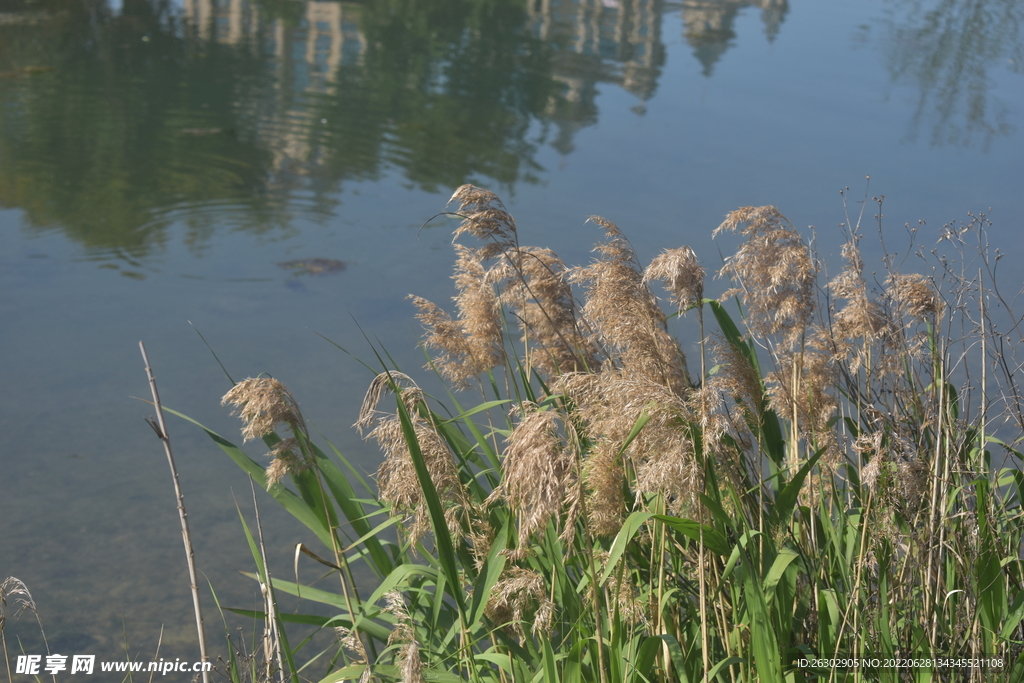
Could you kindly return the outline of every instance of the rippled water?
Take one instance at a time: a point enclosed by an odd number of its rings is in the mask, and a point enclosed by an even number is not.
[[[0,426],[0,577],[16,575],[32,589],[54,651],[76,653],[153,652],[163,623],[165,652],[192,657],[190,603],[171,486],[159,446],[145,422],[147,386],[136,342],[146,340],[164,401],[234,438],[237,426],[217,403],[230,384],[195,330],[200,330],[234,378],[268,372],[288,383],[317,427],[368,472],[378,456],[349,429],[370,374],[317,333],[366,358],[371,356],[364,334],[385,345],[406,369],[421,365],[407,293],[441,302],[450,296],[450,223],[436,218],[455,187],[469,181],[498,191],[518,220],[523,242],[553,247],[571,264],[586,261],[595,230],[584,218],[599,213],[619,223],[645,261],[662,249],[690,243],[711,269],[728,248],[709,239],[724,214],[740,205],[775,203],[798,227],[816,225],[822,255],[835,255],[843,209],[838,190],[850,185],[852,200],[885,194],[883,227],[890,249],[906,251],[904,224],[925,220],[918,239],[930,246],[942,225],[989,211],[992,241],[1007,253],[1000,270],[1014,290],[1024,281],[1024,176],[1021,5],[1009,0],[806,2],[722,0],[533,0],[306,2],[295,0],[95,3],[76,0],[0,1]],[[183,422],[170,423],[201,567],[225,603],[252,606],[252,586],[234,571],[251,569],[231,494],[247,507],[248,484],[204,436]],[[306,534],[267,503],[262,510],[281,574],[291,573],[290,547]],[[345,261],[345,270],[317,276],[276,265],[310,257]],[[23,617],[15,626],[31,645],[32,625]]]

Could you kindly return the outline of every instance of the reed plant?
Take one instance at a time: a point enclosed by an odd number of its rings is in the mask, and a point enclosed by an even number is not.
[[[246,527],[268,608],[254,615],[273,627],[276,653],[265,656],[264,680],[308,679],[308,660],[327,670],[320,681],[596,682],[1024,681],[1021,505],[1024,489],[1018,447],[1024,428],[1015,351],[1020,319],[992,279],[995,264],[983,215],[941,234],[956,250],[921,273],[902,273],[887,256],[880,276],[868,274],[859,249],[864,211],[845,223],[844,267],[831,278],[794,227],[772,206],[733,211],[715,233],[737,233],[742,243],[718,272],[732,284],[721,300],[704,297],[706,272],[689,246],[666,251],[645,268],[616,224],[594,217],[602,235],[590,264],[569,268],[550,250],[521,245],[514,220],[493,193],[466,185],[455,192],[455,309],[412,297],[425,331],[426,364],[451,390],[433,398],[377,348],[379,365],[355,426],[383,452],[374,482],[365,480],[336,448],[316,443],[293,397],[279,380],[263,376],[238,383],[223,399],[243,419],[245,440],[263,439],[271,461],[262,465],[221,435],[209,434],[238,465],[316,535],[323,547],[299,549],[330,576],[331,585],[302,585],[270,576],[257,542]],[[334,632],[333,646],[310,655],[286,637],[296,622]],[[282,592],[325,605],[331,616],[283,614],[273,606]],[[673,332],[695,325],[699,360],[688,362]],[[854,657],[875,661],[841,666],[813,663]]]

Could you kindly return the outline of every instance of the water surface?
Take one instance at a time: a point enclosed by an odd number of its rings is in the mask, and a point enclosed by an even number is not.
[[[455,187],[469,181],[498,191],[518,220],[523,243],[554,247],[569,263],[584,263],[597,230],[584,219],[598,213],[620,224],[645,262],[661,249],[689,243],[712,270],[720,258],[709,232],[738,205],[776,204],[800,229],[815,224],[822,255],[836,255],[844,214],[839,189],[849,186],[852,211],[860,198],[885,195],[882,223],[890,249],[906,251],[905,224],[918,225],[921,243],[932,245],[942,225],[988,212],[992,241],[1007,253],[1000,270],[1015,290],[1024,278],[1024,192],[1022,7],[1012,0],[834,1],[474,0],[327,2],[222,0],[87,2],[79,0],[5,0],[0,5],[0,371],[5,390],[0,395],[0,577],[16,575],[32,589],[54,652],[114,656],[125,649],[149,657],[164,624],[164,654],[194,658],[187,580],[167,465],[145,420],[147,387],[136,342],[146,340],[165,402],[233,437],[238,426],[218,403],[230,384],[195,330],[201,331],[235,379],[267,372],[287,382],[313,423],[368,473],[379,457],[349,429],[371,374],[317,335],[370,358],[364,334],[383,343],[406,369],[422,364],[408,292],[443,303],[450,295],[450,222],[435,218]],[[234,572],[251,569],[231,494],[250,509],[248,483],[198,429],[170,423],[201,569],[227,604],[253,606],[252,585]],[[290,548],[308,535],[263,500],[267,537],[284,576],[291,573]],[[345,268],[316,275],[276,264],[314,258],[344,262]],[[31,644],[31,625],[24,617],[15,626]],[[866,233],[876,231],[869,200]]]

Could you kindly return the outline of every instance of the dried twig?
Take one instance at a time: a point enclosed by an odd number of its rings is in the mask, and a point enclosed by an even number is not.
[[[155,380],[144,344],[141,340],[139,344],[143,358],[156,412],[156,420],[147,417],[148,422],[162,442],[168,461],[172,476],[177,502],[183,540],[185,548],[198,634],[201,660],[205,664],[208,660],[206,646],[204,626],[192,545],[182,493],[161,405]],[[202,683],[209,683],[209,673],[204,666],[202,673]]]

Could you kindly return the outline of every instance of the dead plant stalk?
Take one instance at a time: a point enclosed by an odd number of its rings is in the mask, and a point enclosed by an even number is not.
[[[205,664],[208,660],[202,611],[197,579],[193,550],[184,502],[173,454],[155,379],[144,343],[140,340],[139,345],[152,395],[156,414],[156,420],[147,417],[147,421],[154,430],[163,445],[170,469],[174,486],[189,575],[198,635],[201,661]],[[202,673],[202,683],[209,683],[209,673],[204,665]]]

